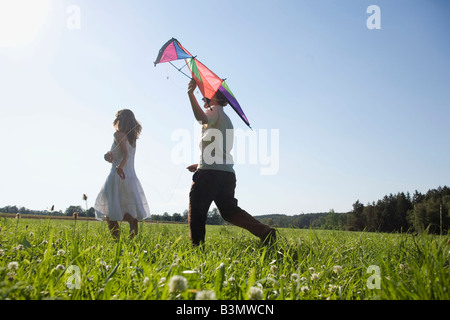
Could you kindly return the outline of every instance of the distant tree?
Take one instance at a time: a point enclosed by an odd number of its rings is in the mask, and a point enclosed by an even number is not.
[[[161,221],[162,219],[161,215],[156,214],[152,214],[151,216],[151,220],[156,221]]]
[[[217,208],[215,208],[208,212],[207,220],[206,223],[212,225],[222,225],[224,221],[219,212]]]
[[[95,217],[95,209],[92,207],[88,209],[87,213],[87,217]]]
[[[360,231],[364,229],[365,225],[364,217],[363,216],[364,210],[364,206],[358,199],[353,205],[353,210],[350,214],[348,218],[348,224],[347,226],[348,230],[355,231]]]
[[[172,221],[177,222],[182,222],[183,220],[183,218],[180,213],[174,213],[172,216]]]
[[[77,206],[71,205],[65,210],[64,214],[67,216],[72,216],[74,212],[78,212],[78,216],[80,217],[82,216],[86,216],[86,215],[85,211],[80,207],[82,206]]]
[[[18,213],[19,211],[18,207],[14,205],[15,206],[7,206],[6,213]]]
[[[335,209],[331,209],[324,217],[324,224],[320,227],[323,229],[335,230],[340,229],[339,220],[339,215],[333,210]]]
[[[162,220],[165,221],[170,221],[172,220],[171,217],[168,213],[169,212],[164,212],[162,216]]]

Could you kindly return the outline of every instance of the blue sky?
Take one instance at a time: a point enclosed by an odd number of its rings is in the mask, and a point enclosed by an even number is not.
[[[152,66],[159,49],[170,37],[176,37],[190,52],[227,81],[249,119],[256,135],[276,129],[279,133],[279,168],[274,175],[261,175],[263,163],[235,165],[238,182],[236,193],[240,206],[255,215],[274,213],[296,214],[334,210],[338,212],[350,211],[356,199],[364,203],[375,201],[390,193],[421,191],[449,184],[450,90],[448,78],[450,71],[450,44],[448,40],[450,4],[446,1],[349,1],[106,1],[78,0],[1,1],[0,6],[0,105],[2,117],[2,183],[0,187],[0,206],[14,205],[43,210],[55,205],[56,210],[64,210],[70,205],[84,205],[82,194],[88,194],[88,205],[92,206],[110,169],[102,157],[112,144],[112,123],[116,110],[131,108],[143,126],[136,157],[136,169],[150,203],[151,212],[156,214],[182,212],[187,208],[191,175],[185,168],[188,164],[173,163],[170,156],[177,143],[171,137],[178,129],[191,134],[194,163],[201,128],[195,124],[186,93],[188,79],[168,65]],[[369,30],[366,25],[369,5],[378,5],[381,13],[381,30]],[[67,24],[74,15],[70,8],[75,5],[80,11],[80,28],[70,29]],[[227,111],[236,128],[246,130],[246,126],[231,109]]]

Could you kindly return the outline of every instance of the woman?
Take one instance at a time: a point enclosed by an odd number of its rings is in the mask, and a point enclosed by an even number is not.
[[[142,128],[131,110],[124,109],[117,112],[113,124],[116,131],[114,134],[114,141],[111,150],[104,155],[105,160],[112,163],[111,170],[96,200],[94,208],[97,220],[106,220],[114,238],[119,238],[120,233],[118,221],[127,221],[130,225],[130,238],[134,238],[138,233],[138,222],[150,217],[150,210],[143,189],[139,180],[136,175],[134,163],[136,148],[136,142],[141,132]]]

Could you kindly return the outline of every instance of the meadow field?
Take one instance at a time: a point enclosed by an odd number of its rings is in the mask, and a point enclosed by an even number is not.
[[[411,299],[441,300],[450,298],[450,236],[416,235],[278,228],[278,241],[271,247],[261,246],[259,239],[242,229],[232,226],[207,226],[207,238],[204,247],[191,248],[188,226],[184,224],[163,224],[141,223],[139,235],[132,240],[128,238],[128,224],[121,224],[121,240],[113,240],[105,222],[83,220],[22,219],[0,218],[0,299],[21,300],[63,299],[88,300],[199,300],[203,299],[234,300],[401,300]]]

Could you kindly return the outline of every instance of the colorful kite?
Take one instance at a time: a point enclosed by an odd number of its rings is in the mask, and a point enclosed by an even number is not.
[[[175,38],[171,38],[160,50],[158,56],[154,64],[155,66],[160,63],[168,62],[178,70],[190,78],[192,78],[182,71],[182,68],[177,68],[171,61],[183,59],[185,60],[186,64],[190,70],[192,77],[195,81],[203,96],[208,99],[212,99],[218,90],[225,96],[229,104],[246,124],[250,127],[249,122],[238,102],[226,83],[225,80],[220,78],[186,50]]]

